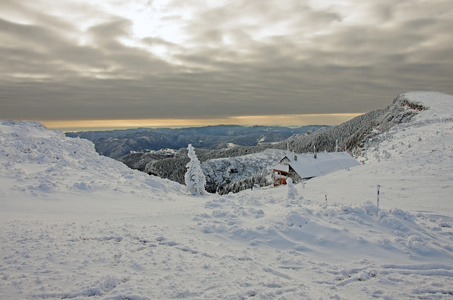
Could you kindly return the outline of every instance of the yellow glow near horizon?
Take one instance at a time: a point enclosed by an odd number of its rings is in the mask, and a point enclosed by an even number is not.
[[[305,114],[283,115],[257,116],[237,116],[222,118],[200,119],[135,119],[113,120],[63,120],[59,121],[53,120],[45,121],[41,121],[46,127],[68,131],[99,130],[108,130],[122,128],[155,127],[171,127],[169,128],[203,126],[224,124],[225,125],[242,125],[246,126],[261,125],[299,126],[308,125],[337,125],[353,118],[362,113],[341,113],[339,114]]]

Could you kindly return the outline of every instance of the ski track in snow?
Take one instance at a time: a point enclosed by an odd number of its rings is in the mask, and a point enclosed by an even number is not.
[[[431,107],[407,124],[401,124],[368,142],[361,159],[365,164],[295,185],[300,196],[295,199],[287,199],[287,187],[257,189],[222,196],[210,195],[196,197],[185,195],[183,186],[129,169],[120,163],[95,153],[93,145],[85,140],[68,138],[56,131],[49,131],[37,122],[0,122],[0,299],[369,299],[453,299],[453,143],[452,96],[432,93],[407,93],[410,99]],[[379,209],[376,200],[376,184],[381,184]]]

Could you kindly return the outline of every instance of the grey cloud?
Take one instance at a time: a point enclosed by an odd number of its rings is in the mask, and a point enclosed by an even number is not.
[[[170,71],[172,68],[165,62],[155,57],[150,53],[142,49],[135,47],[127,46],[120,42],[118,38],[127,37],[131,34],[131,29],[132,23],[128,20],[119,18],[114,20],[96,25],[90,28],[88,32],[93,35],[94,43],[98,45],[97,50],[102,53],[104,59],[115,71],[119,76],[126,75],[129,77],[140,78],[145,75],[165,71]],[[148,39],[146,43],[156,43],[171,45],[171,44],[159,39]]]
[[[255,39],[253,35],[263,29],[272,29],[281,25],[292,29],[297,33],[302,31],[306,32],[318,29],[325,29],[325,26],[331,26],[333,23],[341,21],[342,17],[338,13],[329,11],[319,11],[297,1],[292,2],[290,6],[285,6],[281,7],[270,1],[244,1],[226,5],[225,7],[217,8],[205,11],[202,13],[188,25],[187,30],[193,34],[193,42],[201,45],[209,43],[223,43],[223,37],[231,36],[234,37],[240,37],[242,40]],[[291,38],[298,37],[296,35]]]
[[[90,67],[94,68],[107,69],[109,65],[104,54],[100,50],[90,46],[65,45],[55,50],[55,57],[65,62],[63,63],[68,63],[83,67]]]
[[[37,46],[41,46],[40,50],[56,43],[61,43],[61,40],[55,32],[41,26],[31,25],[26,25],[14,23],[0,18],[0,23],[1,33],[2,39],[7,46],[13,46],[22,44],[24,46],[30,45]]]
[[[30,1],[2,0],[0,3],[0,10],[3,16],[7,16],[14,19],[16,18],[20,19],[25,16],[34,23],[42,24],[42,26],[58,29],[60,31],[70,32],[75,29],[74,25],[66,21],[61,18],[45,13],[48,8],[47,7],[48,4],[41,1],[40,0]],[[53,5],[58,5],[58,1],[57,3],[53,3]],[[71,5],[68,2],[66,5],[67,6]]]
[[[391,5],[378,3],[373,9],[373,14],[375,15],[376,19],[383,23],[389,22],[390,21],[394,19],[394,10]]]
[[[165,40],[161,38],[155,38],[147,37],[142,39],[143,42],[151,46],[155,45],[159,45],[171,47],[176,47],[176,45],[175,44]]]
[[[41,73],[46,73],[50,76],[56,76],[62,73],[76,73],[81,70],[73,70],[73,66],[82,69],[91,68],[104,69],[106,74],[113,70],[120,69],[133,73],[145,74],[154,70],[168,69],[167,64],[154,58],[150,53],[140,49],[125,46],[116,40],[120,37],[127,35],[130,24],[127,20],[117,20],[95,26],[88,31],[93,34],[93,39],[99,47],[94,46],[79,46],[75,41],[71,41],[53,31],[40,26],[15,24],[1,19],[0,24],[4,31],[5,41],[19,37],[19,41],[12,41],[3,48],[2,64],[6,73],[12,73],[29,72],[31,66],[36,65]],[[15,66],[20,68],[11,68],[11,63],[15,63]],[[116,76],[113,72],[110,76]],[[123,74],[117,74],[120,78]]]
[[[108,43],[118,38],[128,36],[131,34],[131,30],[132,22],[129,20],[121,18],[116,18],[110,21],[95,25],[89,28],[87,32],[92,33],[96,42],[106,42]]]
[[[40,76],[44,75],[53,76],[61,76],[61,71],[55,61],[55,52],[59,49],[67,45],[65,41],[53,30],[34,25],[26,25],[18,24],[0,19],[1,37],[4,43],[0,46],[0,50],[3,54],[0,58],[0,67],[2,71],[0,78],[5,79],[19,73],[27,73],[36,74]]]

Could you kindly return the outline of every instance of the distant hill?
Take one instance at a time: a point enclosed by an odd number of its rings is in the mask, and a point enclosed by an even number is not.
[[[159,128],[155,129],[143,128],[124,130],[81,132],[69,132],[65,134],[69,137],[80,137],[91,141],[95,144],[96,150],[100,154],[114,158],[118,158],[136,152],[148,152],[151,150],[159,150],[165,148],[177,150],[181,148],[185,148],[191,143],[195,148],[210,149],[218,149],[227,148],[235,145],[242,146],[254,146],[264,143],[269,143],[280,142],[296,134],[302,134],[329,127],[330,126],[313,125],[294,128],[278,126],[258,126],[218,125],[212,126],[172,129],[168,128]]]

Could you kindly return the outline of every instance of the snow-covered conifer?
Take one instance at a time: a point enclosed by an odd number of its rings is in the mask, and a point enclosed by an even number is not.
[[[295,200],[299,195],[297,190],[293,183],[292,179],[290,178],[289,177],[286,181],[288,189],[287,198],[291,200]]]
[[[205,193],[206,178],[201,168],[200,163],[197,157],[193,147],[190,143],[188,146],[188,155],[190,159],[189,163],[186,165],[187,171],[185,175],[185,179],[186,189],[187,193],[194,195],[200,195]]]

